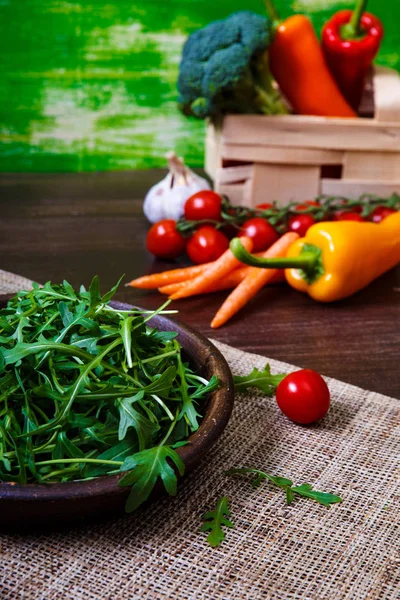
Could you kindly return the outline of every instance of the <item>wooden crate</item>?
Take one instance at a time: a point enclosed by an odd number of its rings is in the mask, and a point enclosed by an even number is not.
[[[372,193],[387,196],[394,192],[400,193],[400,74],[390,69],[376,67],[373,77],[374,101],[374,117],[348,119],[293,115],[275,116],[249,115],[227,115],[220,129],[210,124],[207,129],[206,142],[205,169],[214,181],[216,191],[228,195],[233,204],[252,206],[262,202],[276,201],[281,204],[313,198],[319,194],[342,195],[346,197],[357,197],[363,193]]]

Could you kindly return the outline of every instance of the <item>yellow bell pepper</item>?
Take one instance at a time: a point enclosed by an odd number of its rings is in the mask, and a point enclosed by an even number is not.
[[[308,293],[313,299],[323,302],[336,301],[356,293],[385,272],[397,265],[400,261],[400,211],[387,217],[380,223],[348,221],[321,222],[311,226],[304,238],[300,238],[292,244],[285,258],[265,259],[256,257],[246,252],[238,238],[231,241],[232,253],[243,263],[264,268],[284,268],[287,282],[297,290]]]

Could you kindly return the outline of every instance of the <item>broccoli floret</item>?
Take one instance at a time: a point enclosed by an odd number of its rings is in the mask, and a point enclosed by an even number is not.
[[[274,88],[268,66],[268,48],[271,38],[271,25],[269,19],[248,11],[241,11],[230,15],[227,19],[214,22],[192,34],[184,44],[178,80],[179,102],[182,112],[203,119],[207,117],[214,118],[226,113],[256,113],[275,114],[286,113],[287,109],[281,99],[279,92]]]

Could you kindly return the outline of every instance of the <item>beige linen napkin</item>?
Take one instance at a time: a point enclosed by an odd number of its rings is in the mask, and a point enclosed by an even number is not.
[[[274,400],[255,392],[237,397],[231,421],[217,445],[205,458],[202,465],[182,482],[176,499],[165,497],[133,515],[96,524],[76,527],[66,532],[38,535],[0,535],[0,599],[92,600],[159,599],[184,600],[248,600],[269,599],[292,600],[393,599],[398,597],[400,581],[399,532],[399,470],[400,414],[399,401],[328,378],[333,406],[322,423],[306,428],[290,423],[279,411]],[[329,509],[302,498],[286,507],[284,492],[266,483],[253,490],[247,480],[228,477],[223,472],[233,466],[251,466],[290,478],[296,483],[312,483],[317,489],[341,494],[344,502]],[[227,530],[225,543],[213,550],[206,542],[206,534],[199,532],[202,512],[213,508],[221,494],[229,497],[234,529]],[[234,374],[245,374],[255,366],[263,368],[268,359],[215,342],[226,358]],[[273,372],[292,371],[293,366],[269,359]]]

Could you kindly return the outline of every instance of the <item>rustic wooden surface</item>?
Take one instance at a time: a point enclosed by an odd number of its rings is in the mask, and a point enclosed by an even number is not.
[[[0,180],[0,268],[17,273],[41,282],[48,280],[57,282],[65,278],[74,285],[89,284],[94,273],[100,276],[102,289],[106,290],[125,272],[125,282],[142,274],[167,268],[169,263],[154,260],[145,249],[147,225],[141,210],[142,199],[149,186],[162,178],[162,171],[143,171],[106,174],[33,175],[1,175]],[[177,302],[179,318],[209,336],[239,348],[308,368],[362,387],[400,398],[399,358],[400,354],[400,268],[386,274],[367,288],[350,299],[331,305],[321,305],[285,286],[272,287],[263,291],[227,325],[216,331],[210,329],[209,322],[225,296],[224,292]],[[120,288],[117,299],[150,308],[157,308],[162,300],[158,293],[137,291],[131,288]]]

